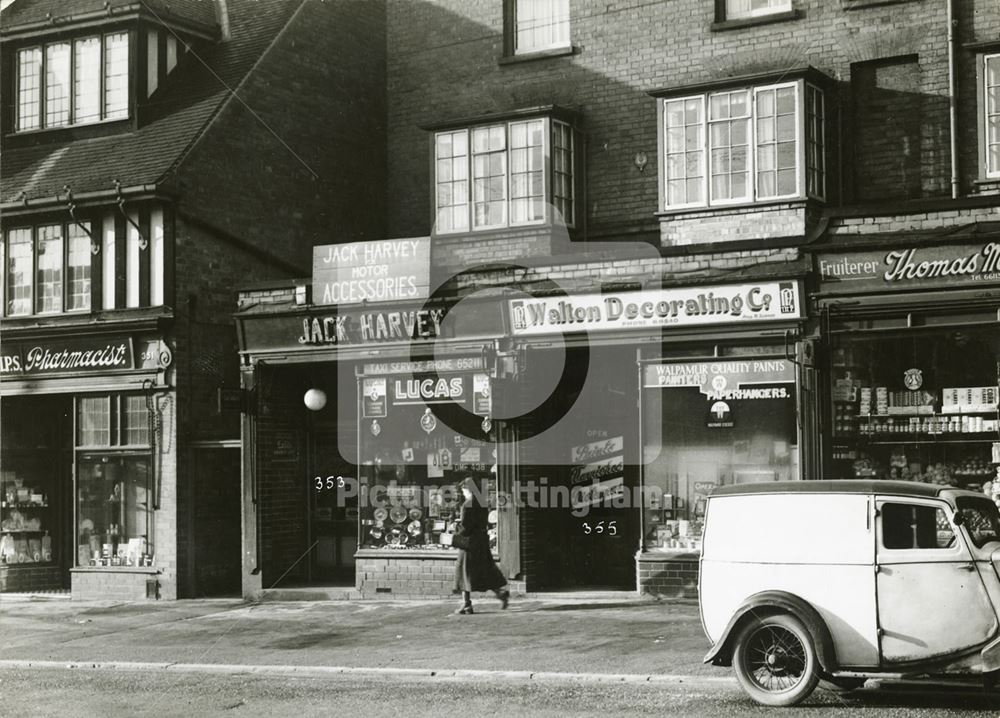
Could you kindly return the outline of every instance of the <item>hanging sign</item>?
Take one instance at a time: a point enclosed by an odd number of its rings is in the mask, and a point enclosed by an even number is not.
[[[885,290],[901,287],[936,287],[977,284],[1000,284],[1000,243],[985,243],[937,246],[903,247],[898,249],[820,254],[816,257],[817,268],[826,290],[839,292]]]
[[[313,262],[313,302],[318,305],[341,305],[393,301],[426,299],[429,293],[430,261],[430,237],[420,237],[327,245],[314,247]]]
[[[802,317],[799,282],[791,280],[780,282],[664,289],[564,297],[508,300],[512,333],[520,336],[580,331],[602,331],[667,327],[681,327],[794,319]]]
[[[384,377],[365,377],[362,382],[363,404],[363,418],[385,418],[387,415],[387,379]]]

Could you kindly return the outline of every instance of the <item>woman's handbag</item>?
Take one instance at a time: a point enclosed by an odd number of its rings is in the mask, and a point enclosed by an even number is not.
[[[455,533],[452,537],[451,542],[453,547],[464,550],[468,550],[470,543],[469,537],[459,533]]]

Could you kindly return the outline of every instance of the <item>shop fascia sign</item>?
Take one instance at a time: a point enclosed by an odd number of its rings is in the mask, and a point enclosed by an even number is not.
[[[884,290],[902,286],[952,286],[956,284],[1000,283],[1000,243],[988,243],[903,248],[852,253],[817,254],[818,271],[824,284],[831,286],[835,285],[837,290],[852,291]]]
[[[32,375],[73,373],[92,373],[135,368],[132,337],[124,337],[77,338],[37,341],[5,341],[0,349],[0,376],[6,377]],[[157,356],[152,361],[169,363],[169,358],[165,359]]]
[[[410,301],[428,298],[430,267],[430,237],[419,237],[316,246],[313,255],[313,302],[318,305],[354,305],[364,303]]]
[[[418,339],[433,339],[441,335],[441,324],[446,313],[445,309],[403,309],[320,316],[303,317],[302,322],[302,332],[298,339],[300,345],[344,345],[400,342]]]
[[[682,327],[795,319],[802,317],[799,283],[794,280],[775,282],[681,288],[667,288],[643,291],[509,300],[512,334],[522,336],[563,332]]]

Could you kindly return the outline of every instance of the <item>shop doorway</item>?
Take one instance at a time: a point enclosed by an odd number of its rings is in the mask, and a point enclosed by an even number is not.
[[[556,410],[569,410],[550,430],[563,460],[532,467],[526,480],[537,482],[538,507],[527,509],[534,522],[537,585],[548,590],[576,590],[585,589],[634,590],[636,585],[634,556],[638,543],[640,509],[636,501],[638,480],[634,454],[638,439],[636,356],[634,347],[592,347],[588,350],[570,349],[565,352],[533,352],[529,357],[539,373],[551,375],[565,360],[568,371],[580,373],[579,390],[561,397],[563,405]]]
[[[309,583],[313,585],[353,585],[355,581],[355,556],[358,546],[358,511],[356,483],[358,477],[357,469],[343,458],[339,449],[340,441],[353,441],[353,428],[334,424],[315,426],[310,438],[310,482],[308,504],[310,539]]]
[[[241,587],[241,510],[239,497],[241,492],[241,457],[239,448],[212,448],[196,448],[192,453],[193,473],[193,503],[191,511],[194,545],[192,593],[193,597],[239,595]]]

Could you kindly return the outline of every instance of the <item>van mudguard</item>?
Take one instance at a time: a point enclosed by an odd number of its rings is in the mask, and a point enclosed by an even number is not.
[[[729,667],[732,663],[733,643],[739,631],[751,618],[779,613],[787,613],[793,615],[803,622],[812,638],[821,670],[826,674],[838,670],[834,646],[829,630],[819,613],[808,602],[796,595],[782,591],[764,591],[747,598],[735,611],[719,639],[704,658],[702,662]]]

